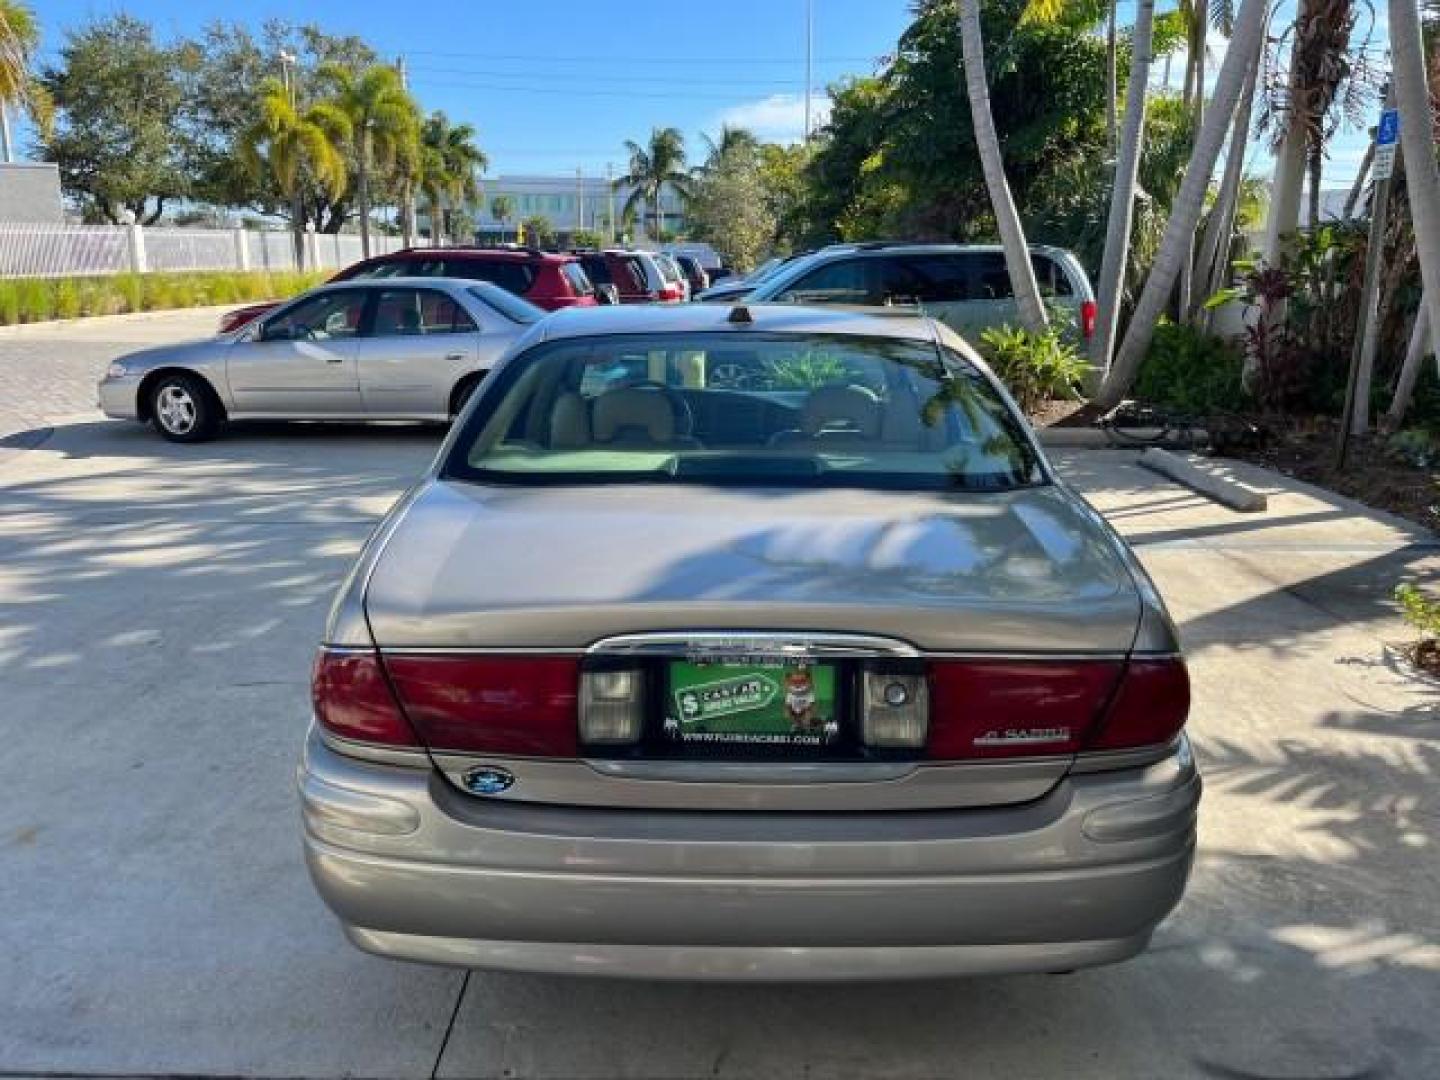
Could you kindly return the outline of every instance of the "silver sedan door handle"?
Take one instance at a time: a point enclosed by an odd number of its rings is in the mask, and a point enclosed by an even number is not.
[[[466,358],[464,353],[457,352],[453,353],[447,354],[445,358],[448,361],[460,361]]]
[[[338,356],[326,355],[326,362],[332,364],[339,364],[344,362],[345,358],[342,356]]]

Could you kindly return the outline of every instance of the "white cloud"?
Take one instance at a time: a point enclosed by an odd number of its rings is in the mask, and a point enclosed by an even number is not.
[[[748,102],[723,110],[716,119],[715,127],[725,124],[750,130],[761,140],[768,142],[793,143],[802,141],[804,133],[804,94],[774,94],[759,100]],[[828,120],[831,104],[829,98],[821,94],[811,94],[811,130],[817,129]]]

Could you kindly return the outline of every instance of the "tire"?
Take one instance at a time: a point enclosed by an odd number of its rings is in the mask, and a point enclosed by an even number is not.
[[[161,377],[150,389],[149,400],[150,417],[158,433],[167,440],[180,443],[196,443],[208,440],[215,436],[220,422],[220,409],[208,384],[194,374],[177,373]]]

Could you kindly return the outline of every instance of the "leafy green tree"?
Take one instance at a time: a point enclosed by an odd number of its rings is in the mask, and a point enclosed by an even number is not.
[[[514,218],[515,210],[514,200],[510,196],[502,194],[494,197],[490,203],[491,217],[500,222],[501,228],[502,240],[506,223]]]
[[[555,241],[554,227],[549,218],[542,215],[534,215],[521,222],[520,228],[523,235],[523,242],[527,244],[540,247],[551,246]]]
[[[469,124],[453,125],[443,112],[436,111],[425,121],[421,134],[421,188],[426,193],[430,208],[432,244],[439,246],[445,234],[446,214],[445,204],[448,201],[458,206],[480,199],[478,175],[488,164],[486,156],[476,143],[476,130]]]
[[[701,167],[701,171],[718,165],[725,155],[738,150],[757,151],[760,145],[759,141],[751,131],[742,127],[722,124],[719,140],[713,139],[706,133],[701,136],[707,147],[707,159],[705,164]]]
[[[117,224],[126,210],[144,225],[159,220],[168,202],[191,194],[191,144],[181,131],[187,58],[180,50],[156,44],[149,25],[124,14],[99,19],[68,33],[57,64],[46,67],[38,78],[56,107],[54,132],[40,140],[45,159],[57,163],[63,188],[79,201],[86,215]]]
[[[625,145],[629,156],[629,171],[614,181],[616,188],[628,187],[633,188],[624,205],[624,211],[634,213],[643,203],[648,204],[653,224],[652,235],[660,239],[665,229],[660,202],[663,191],[667,186],[683,200],[688,198],[690,191],[690,177],[685,170],[686,158],[683,135],[677,128],[655,128],[646,147],[628,139]]]
[[[293,102],[292,91],[274,78],[261,82],[258,118],[240,138],[239,157],[247,171],[256,176],[264,175],[290,204],[297,266],[304,267],[305,181],[310,178],[334,198],[346,188],[347,176],[345,149],[352,135],[348,116],[333,104],[318,102],[301,111]]]
[[[570,235],[570,244],[578,248],[598,248],[604,243],[602,233],[592,229],[578,229]]]
[[[39,27],[30,9],[18,0],[0,0],[0,161],[12,160],[14,150],[9,121],[9,109],[18,108],[27,113],[43,133],[49,131],[53,115],[53,105],[48,94],[31,70],[31,64],[40,42]]]
[[[382,177],[396,165],[398,159],[409,155],[420,134],[419,114],[396,69],[387,65],[377,64],[358,71],[339,63],[330,62],[321,65],[317,72],[318,81],[332,89],[334,103],[349,119],[354,160],[356,201],[364,256],[369,257],[373,184],[378,170]]]
[[[729,149],[712,156],[704,171],[693,183],[687,214],[697,237],[712,244],[729,263],[744,273],[754,267],[773,242],[776,231],[776,218],[766,191],[758,150],[753,143],[733,143]]]

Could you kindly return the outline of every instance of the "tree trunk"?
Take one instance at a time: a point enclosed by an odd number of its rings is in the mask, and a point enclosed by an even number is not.
[[[1113,161],[1118,152],[1118,138],[1117,93],[1118,83],[1117,60],[1118,51],[1117,30],[1117,10],[1118,0],[1109,0],[1107,7],[1106,46],[1106,86],[1107,98],[1106,102],[1107,140],[1108,154]]]
[[[1429,315],[1423,299],[1415,317],[1407,351],[1392,401],[1385,418],[1385,425],[1393,430],[1400,426],[1411,401],[1425,354],[1434,349],[1429,327]],[[1437,373],[1440,373],[1440,353],[1437,353]]]
[[[1301,95],[1294,61],[1295,43],[1292,43],[1290,71],[1284,120],[1285,134],[1276,158],[1264,246],[1261,254],[1267,265],[1278,265],[1283,237],[1298,229],[1301,198],[1307,161],[1307,132],[1303,118],[1296,116],[1295,105]],[[1302,14],[1310,12],[1314,0],[1300,0]]]
[[[1205,80],[1207,69],[1207,57],[1209,17],[1207,0],[1194,0],[1197,23],[1193,53],[1194,73],[1194,93],[1193,108],[1195,120],[1195,129],[1197,133],[1203,125],[1206,105]]]
[[[413,185],[409,179],[403,183],[402,196],[401,221],[402,235],[402,246],[408,248],[414,246],[415,230],[415,201]]]
[[[1021,323],[1033,333],[1046,329],[1048,319],[1039,291],[1020,219],[1005,175],[1000,147],[991,110],[984,61],[984,50],[980,19],[979,0],[960,0],[963,66],[977,148],[1002,244]]]
[[[1133,32],[1132,59],[1127,91],[1124,125],[1114,172],[1098,296],[1096,329],[1091,341],[1090,356],[1093,367],[1103,374],[1108,371],[1117,331],[1123,279],[1128,260],[1140,148],[1142,144],[1153,35],[1154,0],[1138,0]]]
[[[1154,329],[1173,288],[1200,217],[1213,170],[1241,92],[1258,55],[1257,39],[1264,33],[1268,0],[1242,0],[1206,122],[1199,132],[1155,260],[1121,346],[1096,399],[1096,406],[1104,411],[1116,407],[1132,385],[1153,336]]]
[[[368,133],[363,135],[359,156],[357,179],[358,204],[363,257],[367,259],[371,255],[370,240],[369,160],[370,156],[370,142]]]
[[[1375,148],[1373,134],[1358,169],[1356,178],[1345,202],[1342,216],[1344,220],[1348,221],[1352,219],[1373,162]]]
[[[1393,85],[1400,117],[1401,147],[1406,164],[1405,172],[1415,239],[1423,286],[1422,300],[1430,329],[1440,328],[1440,166],[1437,161],[1421,28],[1416,0],[1389,0]]]
[[[1211,313],[1203,307],[1207,300],[1224,286],[1229,267],[1231,243],[1242,181],[1259,66],[1257,57],[1247,79],[1235,112],[1227,154],[1226,164],[1216,201],[1202,237],[1198,267],[1201,288],[1194,298],[1193,312],[1201,315],[1204,327],[1208,329]]]
[[[1322,204],[1321,199],[1321,188],[1323,176],[1323,159],[1320,153],[1311,153],[1307,160],[1309,185],[1308,192],[1309,205],[1308,210],[1308,227],[1313,230],[1319,227],[1321,223]]]
[[[296,269],[302,271],[306,269],[304,230],[305,221],[303,197],[298,190],[292,198],[292,212],[293,240]]]

